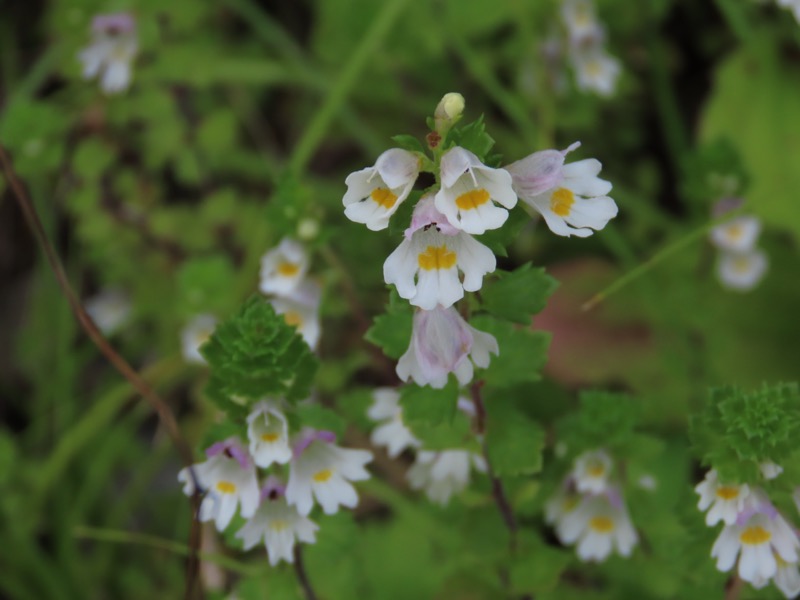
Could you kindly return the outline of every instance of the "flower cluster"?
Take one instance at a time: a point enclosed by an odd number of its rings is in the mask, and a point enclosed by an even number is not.
[[[320,335],[319,309],[321,298],[321,287],[313,280],[308,278],[309,260],[304,247],[296,241],[286,238],[281,241],[279,246],[265,253],[261,259],[260,286],[261,292],[269,296],[269,301],[277,313],[283,316],[287,324],[296,328],[308,345],[313,349],[317,346]]]
[[[622,556],[629,557],[638,540],[638,536],[632,524],[625,504],[620,485],[612,480],[613,460],[603,449],[584,453],[575,459],[573,467],[554,496],[547,502],[545,514],[546,521],[554,526],[556,534],[563,544],[576,544],[577,555],[582,561],[604,562],[614,548]]]
[[[201,521],[214,521],[218,530],[223,531],[228,527],[237,511],[247,521],[235,535],[243,541],[245,549],[250,549],[263,540],[272,566],[282,560],[293,562],[293,550],[296,540],[313,544],[318,526],[308,518],[316,502],[325,514],[335,514],[341,506],[353,509],[358,503],[358,496],[351,482],[369,479],[365,465],[373,459],[370,451],[342,448],[335,444],[336,435],[328,431],[304,429],[290,437],[287,419],[279,401],[265,400],[257,404],[247,418],[248,445],[243,444],[238,437],[231,437],[206,449],[207,460],[179,473],[178,480],[184,483],[183,493],[190,495],[195,491],[194,480],[204,493],[198,516]],[[258,468],[275,471],[260,478]],[[281,476],[288,467],[288,478],[285,483]]]
[[[710,241],[720,252],[717,264],[717,277],[724,287],[742,292],[751,290],[761,281],[768,267],[768,260],[766,254],[756,246],[761,229],[761,222],[757,217],[748,215],[733,218],[713,228],[710,234]],[[741,204],[738,200],[732,201],[727,199],[719,202],[715,208],[715,213],[725,212],[731,206]]]
[[[463,96],[447,93],[436,110],[432,161],[422,153],[393,147],[382,154],[373,166],[351,173],[346,179],[347,191],[343,199],[346,216],[376,232],[387,228],[391,217],[410,196],[420,171],[427,170],[435,175],[438,184],[424,191],[415,205],[402,242],[386,260],[383,269],[385,282],[394,285],[398,294],[419,309],[414,316],[411,345],[396,367],[400,379],[438,388],[445,386],[449,373],[454,373],[462,386],[472,381],[474,367],[486,368],[499,349],[495,338],[470,326],[453,306],[467,293],[480,290],[485,276],[496,269],[496,259],[492,251],[474,237],[503,226],[519,198],[529,209],[542,215],[549,228],[557,235],[587,237],[617,215],[616,203],[607,196],[612,185],[597,177],[602,165],[592,158],[565,165],[566,154],[579,146],[576,142],[564,151],[548,150],[535,153],[504,168],[487,167],[475,153],[458,145],[442,143],[463,111]]]
[[[402,409],[399,403],[400,395],[394,388],[378,388],[373,393],[373,402],[368,411],[368,417],[380,424],[372,431],[371,438],[373,444],[385,447],[389,456],[394,458],[407,449],[417,449],[415,462],[407,473],[408,482],[413,489],[423,490],[431,501],[445,506],[452,496],[464,490],[469,484],[471,467],[480,472],[486,472],[486,464],[482,456],[468,450],[460,448],[433,451],[421,449],[422,444],[403,422]],[[460,398],[458,406],[461,411],[472,416],[472,402]]]
[[[772,581],[788,599],[800,595],[800,572],[798,568],[798,552],[800,545],[796,531],[776,509],[763,489],[742,484],[720,481],[717,472],[712,469],[695,489],[700,497],[698,508],[706,513],[706,524],[711,527],[722,521],[724,526],[713,546],[711,556],[716,559],[716,566],[722,572],[730,571],[738,563],[738,576],[759,590]],[[773,479],[783,471],[780,467],[770,462],[761,465],[762,475],[767,479]]]
[[[562,19],[567,31],[569,48],[568,55],[575,71],[578,88],[587,91],[593,91],[602,96],[610,96],[614,93],[620,70],[619,61],[608,53],[605,48],[605,30],[602,24],[597,18],[593,0],[564,0],[562,4]]]
[[[94,17],[91,27],[92,35],[92,43],[77,55],[83,66],[83,79],[100,78],[101,89],[107,94],[123,92],[129,87],[132,77],[132,63],[138,51],[136,24],[133,16],[127,13],[100,15]]]

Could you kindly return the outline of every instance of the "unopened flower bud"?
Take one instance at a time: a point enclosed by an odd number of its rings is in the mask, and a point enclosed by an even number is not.
[[[464,97],[460,94],[455,92],[451,92],[444,95],[440,101],[434,113],[436,130],[439,134],[443,137],[456,122],[461,118],[465,105]]]

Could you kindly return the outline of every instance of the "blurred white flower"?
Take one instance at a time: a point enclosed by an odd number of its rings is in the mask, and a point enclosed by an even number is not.
[[[306,342],[314,350],[319,342],[321,331],[319,312],[321,296],[321,290],[319,284],[309,279],[300,282],[292,293],[284,297],[273,297],[268,300],[278,315],[283,315],[286,323],[291,326],[295,327]]]
[[[761,230],[761,222],[757,217],[751,216],[742,216],[716,226],[711,230],[710,237],[713,244],[720,250],[733,253],[747,253],[754,249]]]
[[[138,51],[138,46],[135,21],[132,15],[125,13],[95,16],[92,22],[92,43],[77,55],[83,66],[83,78],[89,80],[99,75],[101,88],[107,95],[123,91],[129,87],[132,77],[132,63]]]
[[[453,494],[460,492],[467,487],[470,477],[470,466],[481,472],[486,472],[486,464],[483,457],[465,450],[445,450],[443,451],[422,451],[417,454],[416,461],[408,471],[407,476],[410,486],[414,489],[423,489],[430,500],[441,505],[445,505]]]
[[[741,485],[735,484],[724,484],[719,481],[716,470],[712,469],[706,475],[704,480],[695,487],[695,491],[700,495],[698,509],[702,511],[708,510],[705,523],[709,526],[713,526],[721,520],[728,525],[735,523],[739,514],[744,510],[745,502],[750,494],[750,487],[746,484]]]
[[[765,461],[759,464],[759,468],[762,475],[766,480],[771,480],[776,478],[783,473],[783,467],[771,461]]]
[[[717,276],[721,284],[728,289],[743,292],[749,291],[756,287],[766,273],[768,266],[767,254],[758,249],[745,253],[722,253],[717,263]]]
[[[306,275],[308,268],[308,257],[304,248],[301,244],[288,238],[284,238],[277,247],[265,253],[261,259],[260,282],[260,290],[266,294],[273,294],[284,297],[292,294]]]
[[[184,328],[181,335],[182,343],[182,350],[184,358],[187,362],[198,364],[204,364],[207,362],[200,352],[200,349],[211,336],[215,330],[217,322],[214,316],[206,314],[195,316]]]
[[[128,295],[117,289],[106,289],[86,301],[84,305],[85,309],[102,333],[109,335],[118,330],[129,318],[132,307]]]
[[[613,95],[621,69],[619,61],[601,48],[595,48],[590,50],[574,52],[571,56],[572,63],[576,73],[577,86],[580,90],[596,92],[599,96],[608,97]]]
[[[580,493],[600,494],[605,492],[609,484],[609,476],[613,466],[611,458],[604,450],[598,450],[583,453],[574,460],[574,467],[571,476],[575,483],[576,490]]]
[[[373,444],[386,447],[388,455],[393,458],[397,457],[406,448],[419,447],[420,443],[404,423],[402,416],[402,410],[399,404],[400,393],[396,390],[391,388],[378,388],[373,391],[373,403],[368,410],[368,417],[380,424],[370,433]]]

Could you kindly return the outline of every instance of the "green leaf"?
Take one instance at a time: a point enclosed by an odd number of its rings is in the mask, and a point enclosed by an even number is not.
[[[318,430],[325,430],[334,432],[339,437],[343,436],[346,425],[345,419],[334,411],[319,404],[304,404],[296,407],[295,415],[299,426],[304,426],[311,427]]]
[[[530,324],[532,316],[538,313],[545,307],[547,299],[553,292],[559,284],[556,280],[545,273],[543,268],[533,269],[530,262],[512,272],[498,271],[499,279],[492,281],[481,290],[482,307],[496,317],[513,321],[525,325]]]
[[[236,414],[244,412],[255,402],[267,396],[280,397],[292,402],[308,397],[318,364],[309,347],[291,326],[287,325],[282,316],[277,315],[272,307],[263,297],[253,296],[244,305],[238,314],[219,325],[209,341],[201,350],[211,369],[211,375],[207,388],[208,395],[220,406]]]
[[[455,379],[451,377],[446,386],[441,389],[436,389],[426,386],[407,385],[402,388],[400,402],[403,409],[404,420],[409,424],[420,423],[427,425],[437,425],[444,422],[451,422],[456,412],[458,397],[458,386]]]
[[[520,545],[520,549],[512,563],[509,574],[511,591],[516,596],[530,595],[548,591],[555,587],[559,581],[561,575],[572,560],[572,555],[567,551],[547,546],[537,537],[530,535],[523,535]]]
[[[523,382],[535,382],[541,378],[539,371],[547,361],[547,350],[551,337],[549,333],[534,331],[527,328],[517,328],[513,324],[498,320],[486,314],[472,318],[470,324],[479,330],[493,335],[497,340],[499,348],[499,356],[492,355],[489,367],[475,378],[483,378],[487,384],[503,387]]]
[[[413,136],[405,134],[400,134],[392,137],[391,139],[401,148],[411,152],[417,152],[425,154],[425,150],[419,139]]]
[[[585,391],[579,397],[580,407],[578,411],[563,419],[558,425],[559,439],[564,441],[573,453],[604,447],[613,450],[624,448],[630,451],[635,451],[631,443],[640,412],[640,405],[632,398],[624,394],[599,391]]]
[[[389,358],[398,359],[407,351],[410,342],[412,329],[413,313],[408,303],[400,300],[393,294],[387,309],[386,313],[375,318],[372,326],[365,334],[366,340],[380,347]]]
[[[476,154],[481,161],[485,161],[486,157],[494,145],[495,141],[486,131],[483,114],[476,120],[463,126],[453,128],[449,134],[445,143],[449,145],[456,145],[466,149]]]
[[[495,472],[499,476],[529,475],[539,472],[542,467],[542,452],[545,442],[545,433],[541,426],[532,420],[508,402],[486,402],[487,413],[486,440],[489,457]]]
[[[509,217],[503,227],[488,231],[479,237],[479,241],[491,249],[497,256],[504,257],[508,256],[507,248],[518,238],[524,226],[532,221],[530,217],[522,208],[518,208],[509,211]]]

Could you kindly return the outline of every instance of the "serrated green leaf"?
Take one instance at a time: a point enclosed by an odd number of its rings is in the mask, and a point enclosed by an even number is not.
[[[526,325],[530,324],[532,316],[538,313],[545,307],[547,299],[559,285],[557,281],[545,273],[543,268],[533,269],[530,262],[511,272],[500,271],[496,273],[500,278],[492,281],[483,287],[481,291],[482,306],[492,315]]]
[[[452,420],[456,412],[458,397],[458,385],[452,376],[445,387],[441,389],[435,389],[428,386],[421,387],[414,385],[408,385],[401,388],[401,394],[400,403],[403,409],[404,420],[409,424],[420,423],[431,426]]]
[[[478,119],[468,124],[458,127],[453,128],[449,133],[445,143],[459,146],[473,152],[483,162],[494,145],[495,141],[486,131],[483,114]]]
[[[404,134],[392,136],[391,139],[401,148],[411,152],[418,152],[424,154],[425,150],[419,139],[413,136]]]
[[[572,555],[567,551],[547,546],[532,536],[525,536],[521,544],[521,548],[511,565],[509,572],[509,579],[512,592],[517,596],[530,595],[549,591],[556,586],[562,573],[572,560]]]
[[[640,412],[638,403],[628,395],[601,391],[585,391],[579,396],[580,406],[579,411],[568,416],[559,423],[559,439],[563,440],[575,455],[583,451],[601,448],[616,450],[621,454],[626,450],[635,450],[632,440]]]
[[[538,381],[541,377],[539,372],[547,360],[547,351],[551,337],[549,333],[536,331],[526,328],[518,328],[510,323],[498,320],[488,315],[479,315],[471,320],[470,324],[479,330],[491,334],[498,340],[499,356],[492,355],[489,367],[477,376],[489,384],[500,387],[509,386],[519,383]]]
[[[513,406],[510,402],[495,402],[486,404],[487,418],[486,443],[490,460],[496,475],[503,476],[529,475],[539,472],[542,467],[542,452],[545,441],[545,433],[542,427]]]
[[[392,302],[387,308],[387,312],[375,318],[372,327],[365,333],[365,339],[381,348],[389,358],[398,359],[407,351],[410,342],[412,329],[413,313],[409,305],[404,302]]]

